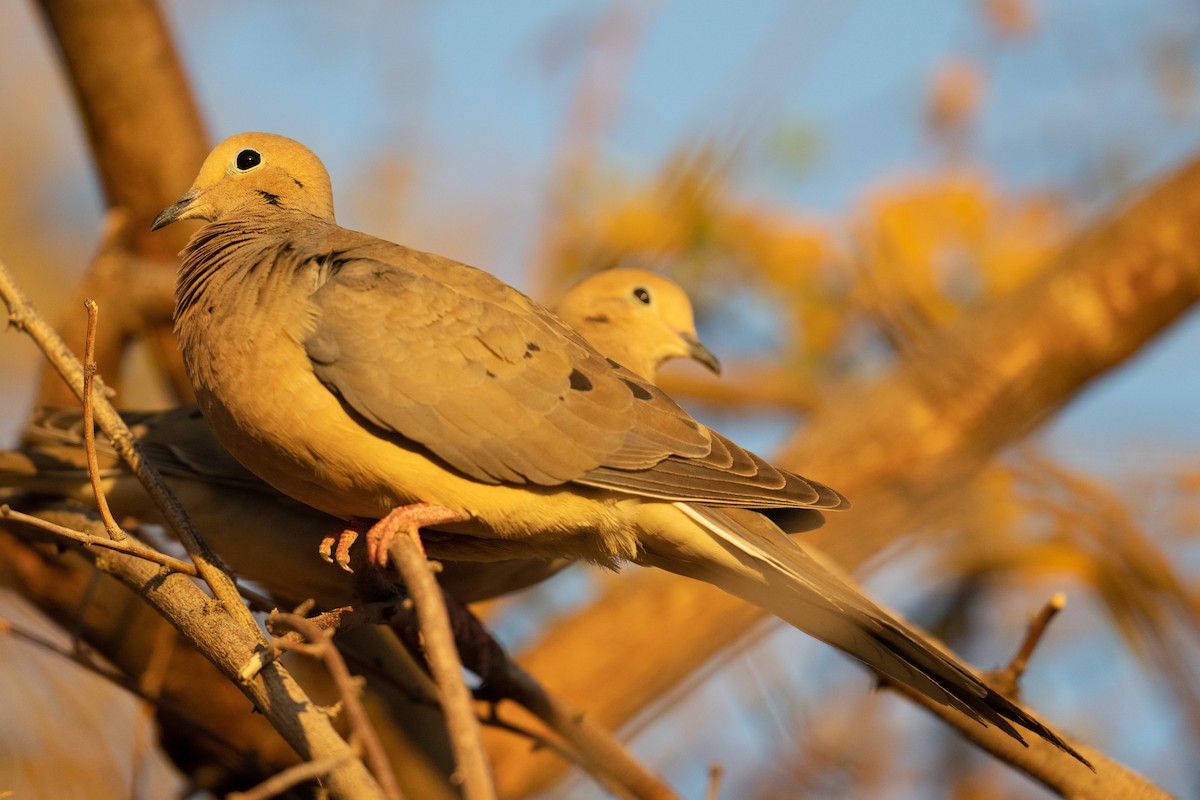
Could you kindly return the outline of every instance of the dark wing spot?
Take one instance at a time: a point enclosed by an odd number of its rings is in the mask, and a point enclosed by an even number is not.
[[[622,378],[622,380],[629,388],[634,396],[641,400],[648,400],[652,399],[652,394],[643,387],[636,383],[627,379]]]
[[[584,317],[584,321],[596,323],[606,323],[610,321],[608,315],[602,314],[596,315],[589,315]]]
[[[263,190],[258,190],[259,195],[260,194],[267,204],[277,207],[281,205],[279,201],[279,196]]]
[[[614,368],[620,368],[623,366],[616,361],[610,358],[606,358],[607,363]]]
[[[542,349],[536,343],[532,342],[527,342],[526,347],[527,351],[534,352],[538,352]]]
[[[592,383],[579,369],[574,369],[570,375],[569,379],[571,388],[577,391],[590,391],[593,387]]]
[[[292,179],[297,186],[298,188],[303,189],[304,185],[297,179],[293,177],[292,178]]]
[[[496,374],[489,370],[485,370],[485,374],[486,374],[488,378],[492,378],[492,379],[496,378]]]
[[[683,418],[682,422],[693,430],[698,431],[700,430],[700,425],[696,420],[689,418]]]

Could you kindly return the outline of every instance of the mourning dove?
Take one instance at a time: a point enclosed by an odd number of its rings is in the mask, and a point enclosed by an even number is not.
[[[1019,739],[1014,722],[1073,753],[1056,735],[829,572],[754,508],[844,509],[848,502],[833,489],[773,466],[696,421],[651,383],[603,356],[554,314],[484,271],[337,226],[328,174],[317,156],[289,138],[252,132],[225,139],[206,159],[192,188],[154,220],[155,229],[184,218],[207,220],[184,251],[177,289],[176,327],[186,368],[202,411],[221,443],[245,466],[285,493],[338,518],[378,519],[366,541],[376,561],[390,536],[430,523],[454,533],[457,556],[583,558],[609,566],[628,560],[704,580],[747,600],[862,661],[892,679]]]
[[[600,352],[641,376],[653,380],[662,363],[674,358],[694,359],[715,373],[721,372],[718,360],[698,339],[695,329],[692,304],[682,287],[665,277],[642,270],[621,268],[598,272],[577,283],[565,293],[553,310]]]
[[[257,582],[279,602],[291,608],[310,598],[322,610],[354,603],[353,583],[327,567],[313,552],[328,532],[340,526],[340,521],[285,496],[247,470],[216,441],[195,404],[164,411],[122,413],[147,458],[164,474],[193,516],[208,544],[243,578]],[[695,337],[690,300],[682,288],[669,279],[641,270],[621,269],[584,279],[565,292],[558,305],[565,319],[586,324],[604,352],[623,363],[636,364],[652,380],[659,365],[669,359],[690,357],[715,370],[716,359]],[[91,502],[92,492],[83,447],[82,414],[78,409],[38,409],[26,432],[22,450],[0,452],[0,484]],[[564,559],[549,561],[539,559],[485,563],[446,561],[438,578],[450,593],[464,603],[489,599],[542,581],[570,563]],[[101,433],[96,439],[104,488],[117,512],[147,522],[160,522],[156,507]],[[627,296],[638,304],[632,313],[619,307]],[[651,303],[640,299],[645,292],[654,292]]]

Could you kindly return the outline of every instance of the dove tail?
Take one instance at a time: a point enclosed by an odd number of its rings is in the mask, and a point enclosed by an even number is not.
[[[805,550],[788,539],[772,522],[756,512],[734,508],[716,508],[685,503],[673,504],[710,534],[713,540],[697,554],[697,546],[690,547],[692,558],[657,558],[649,551],[647,561],[661,567],[709,582],[772,613],[797,628],[847,653],[880,673],[986,725],[994,725],[1025,745],[1013,722],[1041,737],[1090,767],[1089,762],[1053,732],[903,624],[887,614],[836,574],[836,566],[826,567]]]

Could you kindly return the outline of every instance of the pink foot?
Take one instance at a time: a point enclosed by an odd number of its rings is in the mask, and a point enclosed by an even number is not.
[[[388,549],[393,538],[400,533],[413,537],[423,554],[424,550],[420,537],[420,527],[462,521],[468,519],[467,515],[434,504],[419,503],[396,508],[372,526],[367,532],[367,561],[380,569],[386,569],[388,562]]]

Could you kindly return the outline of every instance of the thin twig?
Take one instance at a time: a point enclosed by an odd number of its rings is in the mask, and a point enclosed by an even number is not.
[[[0,635],[6,635],[25,642],[71,662],[94,674],[118,688],[153,703],[152,698],[141,695],[140,690],[130,678],[124,674],[104,667],[92,658],[90,649],[75,647],[64,647],[51,639],[19,625],[4,617],[0,617]]]
[[[1041,640],[1050,622],[1066,606],[1066,595],[1060,592],[1052,596],[1030,621],[1026,634],[1020,646],[1007,666],[988,675],[988,683],[1005,695],[1014,699],[1019,697],[1019,684],[1028,666],[1029,659]]]
[[[368,624],[416,625],[416,618],[407,599],[392,600],[335,609],[307,618],[310,623],[320,630],[343,633]],[[278,648],[270,647],[257,653],[240,671],[242,680],[250,680],[268,664],[272,663],[278,656]],[[298,632],[290,632],[276,638],[276,643],[282,642],[285,647],[301,642],[303,638]]]
[[[709,771],[708,782],[705,796],[707,800],[719,800],[720,784],[724,774],[724,766],[719,762],[712,762],[709,767]]]
[[[83,545],[103,548],[137,557],[164,567],[174,572],[179,572],[193,577],[198,575],[196,566],[162,553],[128,536],[123,542],[71,529],[43,519],[17,511],[4,503],[0,507],[0,519],[7,519],[24,524]]]
[[[478,718],[475,712],[472,696],[463,679],[463,672],[445,604],[443,592],[415,536],[403,534],[392,537],[388,553],[399,572],[415,604],[426,656],[432,674],[437,684],[458,769],[456,774],[461,781],[466,800],[489,800],[497,796],[484,748]]]
[[[155,468],[144,458],[132,434],[112,405],[106,399],[102,381],[97,381],[101,388],[93,400],[96,421],[116,451],[130,467],[159,507],[196,565],[199,574],[234,618],[265,645],[265,638],[253,616],[243,602],[231,575],[203,540],[178,499]],[[42,350],[48,360],[81,401],[83,397],[83,367],[61,338],[36,310],[17,286],[7,269],[0,262],[0,297],[8,308],[10,325],[28,334]]]
[[[510,733],[530,740],[532,751],[546,750],[555,754],[567,762],[577,764],[583,767],[575,753],[566,747],[535,731],[515,723],[499,718],[499,702],[491,702],[489,714],[480,718],[483,725]]]
[[[677,798],[676,793],[660,778],[634,759],[620,741],[582,712],[569,706],[547,691],[527,672],[515,662],[506,658],[502,662],[498,671],[485,680],[498,685],[499,693],[526,708],[571,746],[576,756],[575,761],[604,784],[618,786],[640,800],[665,800]]]
[[[344,755],[303,762],[280,772],[246,792],[234,792],[227,795],[227,800],[268,800],[281,794],[304,781],[320,779],[356,756],[352,752]]]
[[[118,525],[113,517],[101,484],[95,441],[93,413],[93,401],[94,381],[97,371],[95,356],[95,344],[98,314],[98,306],[93,299],[88,298],[83,302],[88,316],[85,340],[82,402],[83,408],[83,434],[87,468],[98,509],[105,528],[114,541],[123,541],[128,535]]]
[[[350,672],[338,649],[331,643],[332,631],[321,628],[311,620],[297,614],[274,612],[268,618],[268,625],[281,624],[290,628],[318,647],[316,655],[322,659],[339,692],[352,732],[351,745],[358,743],[385,796],[397,800],[403,796],[387,755],[360,699],[361,683]],[[296,646],[273,638],[272,647],[285,649]]]
[[[643,800],[666,800],[677,797],[675,792],[657,775],[638,762],[615,736],[580,711],[571,707],[550,693],[530,674],[512,659],[477,617],[448,595],[447,602],[451,604],[458,624],[457,639],[465,664],[484,681],[479,693],[492,702],[507,698],[523,707],[540,720],[573,750],[573,760],[603,785]]]

